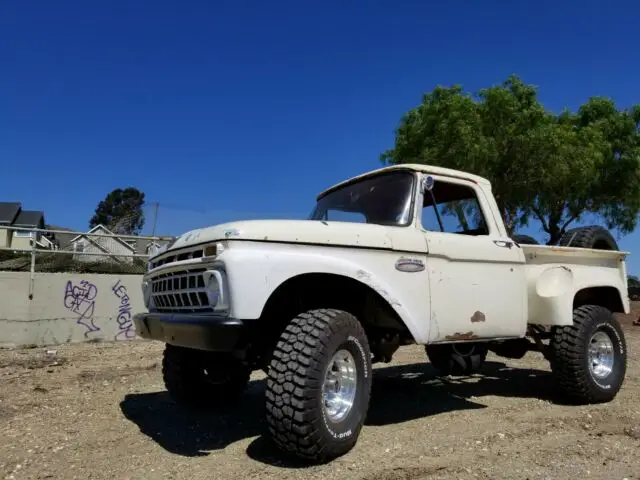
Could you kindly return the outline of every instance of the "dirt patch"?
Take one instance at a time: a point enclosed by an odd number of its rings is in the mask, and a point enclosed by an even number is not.
[[[636,440],[640,440],[640,427],[628,427],[624,429],[624,434]]]
[[[87,383],[120,380],[124,378],[137,375],[142,372],[158,369],[159,365],[156,361],[148,365],[120,367],[110,370],[101,369],[83,370],[77,374],[77,379],[83,383]]]
[[[12,416],[11,412],[9,412],[6,408],[2,407],[0,407],[0,421],[2,421],[6,420]]]
[[[0,357],[0,369],[14,368],[31,370],[36,369],[49,368],[64,365],[67,361],[67,359],[63,357],[58,357],[44,353],[36,354],[25,353],[24,351],[19,351],[21,352],[9,355],[4,358]]]
[[[626,325],[640,326],[640,301],[630,301],[630,313],[626,315],[620,314],[616,315],[621,324]]]
[[[376,365],[372,401],[366,423],[354,451],[326,465],[310,467],[285,457],[266,440],[264,418],[264,374],[256,371],[243,401],[224,414],[186,412],[176,407],[163,388],[160,365],[163,345],[141,341],[59,346],[55,355],[47,357],[46,350],[0,351],[0,478],[110,479],[117,478],[187,479],[248,479],[341,478],[371,480],[404,479],[586,478],[607,479],[640,478],[640,402],[640,329],[625,323],[629,355],[627,379],[619,397],[607,404],[576,407],[564,404],[555,392],[547,363],[540,354],[531,353],[521,360],[506,360],[490,354],[482,376],[447,378],[437,377],[420,346],[403,347],[391,364]]]
[[[398,467],[386,469],[361,477],[361,480],[415,480],[427,478],[438,472],[442,472],[448,468],[444,466],[434,466],[430,467],[424,466],[422,467]]]

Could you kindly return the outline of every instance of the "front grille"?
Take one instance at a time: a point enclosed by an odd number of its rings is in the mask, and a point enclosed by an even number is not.
[[[151,293],[153,301],[154,310],[158,312],[192,313],[199,312],[209,312],[213,311],[208,298],[203,275],[206,269],[198,268],[166,273],[154,277],[151,281]]]

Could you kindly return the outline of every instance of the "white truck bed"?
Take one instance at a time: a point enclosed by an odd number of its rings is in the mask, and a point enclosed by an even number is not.
[[[599,289],[600,293],[606,291],[612,302],[620,302],[623,312],[628,313],[630,308],[627,290],[627,276],[625,259],[629,252],[539,245],[521,245],[525,255],[528,298],[528,323],[543,325],[569,325],[573,322],[570,314],[575,295],[588,295]]]

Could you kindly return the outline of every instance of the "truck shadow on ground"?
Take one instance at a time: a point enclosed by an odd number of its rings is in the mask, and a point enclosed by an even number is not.
[[[412,364],[375,369],[371,401],[366,425],[380,426],[398,424],[441,413],[462,410],[488,408],[477,400],[484,396],[523,397],[554,401],[549,372],[538,370],[509,368],[504,363],[486,362],[482,376],[470,377],[439,377],[430,364]],[[188,412],[176,406],[165,391],[160,392],[126,395],[120,406],[125,417],[139,427],[140,431],[169,452],[187,457],[208,455],[212,451],[223,449],[232,443],[258,436],[247,448],[248,456],[263,463],[290,468],[299,468],[307,465],[287,459],[264,437],[264,380],[251,381],[243,401],[228,411],[222,413]]]

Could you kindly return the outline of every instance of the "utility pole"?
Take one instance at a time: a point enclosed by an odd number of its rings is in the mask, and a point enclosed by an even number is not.
[[[153,221],[152,232],[151,237],[155,236],[156,226],[157,222],[157,218],[159,206],[159,202],[155,202],[154,205]]]

